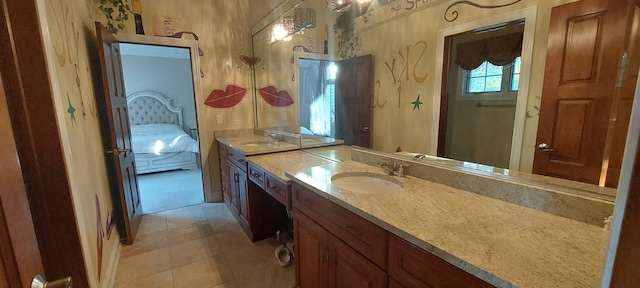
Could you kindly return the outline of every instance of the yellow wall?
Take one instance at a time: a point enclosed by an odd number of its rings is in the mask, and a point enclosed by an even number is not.
[[[108,214],[113,210],[100,131],[92,77],[100,79],[100,67],[96,61],[94,20],[104,21],[97,8],[99,1],[69,0],[39,0],[38,4],[41,12],[41,21],[49,71],[56,105],[55,109],[61,134],[81,241],[91,287],[111,287],[119,254],[119,236],[115,228],[108,240],[106,233]],[[219,186],[219,171],[217,159],[217,147],[213,141],[214,130],[253,127],[253,102],[251,94],[251,70],[240,64],[239,55],[249,55],[250,50],[248,16],[249,0],[227,1],[214,1],[196,0],[192,1],[142,0],[143,17],[146,35],[154,35],[153,22],[156,15],[178,18],[189,31],[196,33],[200,38],[199,44],[204,53],[200,58],[200,65],[205,76],[202,80],[202,89],[205,99],[214,88],[224,90],[228,83],[247,88],[248,93],[238,106],[228,109],[216,109],[205,105],[204,117],[210,131],[200,131],[208,135],[209,143],[204,144],[215,153],[210,153],[211,175],[213,186]],[[133,33],[133,21],[128,22],[124,33]],[[96,198],[100,204],[100,228],[97,219]],[[223,115],[224,123],[216,124],[215,115]],[[100,262],[98,244],[102,238],[102,258]],[[239,120],[243,123],[236,127],[231,120]],[[68,112],[71,105],[74,114]]]

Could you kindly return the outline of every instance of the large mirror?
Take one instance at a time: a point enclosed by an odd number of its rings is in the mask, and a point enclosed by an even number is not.
[[[345,142],[403,156],[428,155],[453,159],[439,162],[517,176],[524,181],[543,182],[597,194],[599,198],[613,200],[630,113],[626,108],[632,99],[638,68],[637,56],[630,55],[619,79],[614,79],[608,102],[577,97],[586,91],[544,86],[554,77],[563,83],[584,85],[596,71],[574,54],[595,52],[577,48],[591,47],[588,42],[572,46],[576,53],[558,60],[558,66],[546,67],[544,57],[562,57],[547,47],[558,43],[548,41],[549,35],[569,37],[564,29],[552,23],[551,9],[575,2],[571,0],[503,1],[499,4],[463,1],[431,0],[374,0],[370,1],[318,0],[291,0],[287,9],[253,32],[256,127],[302,134],[311,137],[340,138]],[[618,62],[621,50],[633,51],[637,36],[629,34],[613,56],[598,56]],[[598,41],[612,36],[598,34],[588,27],[598,19],[577,23],[583,36]],[[595,161],[601,165],[584,175],[562,175],[567,171],[582,170],[575,162]],[[598,145],[576,144],[577,139],[601,129]],[[367,73],[351,69],[368,58],[372,61]],[[345,93],[365,94],[354,101],[341,100]],[[350,112],[341,116],[340,108],[350,103]],[[628,14],[617,25],[619,30],[626,26]],[[540,111],[551,111],[550,107],[559,108],[551,114],[541,116]],[[344,131],[345,122],[356,123]],[[604,112],[593,109],[608,106]],[[586,150],[599,145],[600,150]],[[360,142],[364,137],[371,142]],[[433,157],[420,157],[427,161]]]

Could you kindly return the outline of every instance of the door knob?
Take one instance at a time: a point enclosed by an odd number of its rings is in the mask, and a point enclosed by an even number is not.
[[[48,282],[40,275],[36,275],[33,279],[31,284],[31,288],[71,288],[72,286],[72,281],[71,277],[67,277],[53,281]]]
[[[540,151],[545,152],[553,152],[554,150],[545,143],[540,143],[537,147]]]
[[[368,132],[369,131],[369,127],[368,126],[364,126],[362,129],[363,132]]]
[[[129,149],[116,148],[116,149],[106,151],[107,154],[117,154],[124,153],[129,151]]]

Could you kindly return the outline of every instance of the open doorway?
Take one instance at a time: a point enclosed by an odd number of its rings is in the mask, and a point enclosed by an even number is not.
[[[438,156],[503,168],[509,167],[517,98],[519,83],[524,26],[524,19],[522,19],[481,28],[445,37],[445,51],[450,51],[447,65],[448,71],[444,71],[441,117],[443,128],[439,139]]]
[[[203,176],[199,155],[197,115],[195,101],[194,86],[189,48],[129,43],[120,43],[122,67],[131,129],[133,151],[134,151],[143,213],[150,214],[202,203],[204,202]]]

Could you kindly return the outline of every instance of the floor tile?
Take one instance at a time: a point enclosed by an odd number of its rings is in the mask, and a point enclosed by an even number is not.
[[[167,231],[162,231],[139,235],[137,234],[133,245],[123,245],[121,252],[121,257],[128,257],[139,254],[165,248],[169,246],[169,240]]]
[[[158,212],[160,213],[148,214],[143,214],[142,219],[140,226],[138,230],[137,235],[142,235],[162,231],[167,231],[167,225],[166,216],[165,212]]]
[[[239,288],[239,287],[236,281],[231,281],[218,285],[211,288]]]
[[[149,276],[127,283],[114,286],[114,288],[174,288],[173,277],[172,270],[168,270],[163,272]]]
[[[175,288],[186,288],[199,287],[201,288],[214,287],[223,283],[234,280],[234,276],[226,260],[222,255],[218,255],[190,264],[173,269],[174,285]]]
[[[222,249],[213,235],[208,237],[202,238],[174,245],[170,247],[171,251],[171,257],[172,267],[175,268],[196,262],[222,253]]]
[[[172,269],[171,268],[171,257],[169,248],[162,249],[144,253],[120,259],[117,270],[117,276],[115,280],[115,284],[120,284],[143,278],[149,276]]]
[[[173,245],[201,238],[210,236],[214,234],[214,232],[208,221],[204,221],[198,222],[181,226],[174,228],[169,229],[168,236],[170,245]]]
[[[201,205],[195,205],[172,210],[170,210],[165,212],[167,216],[167,225],[169,229],[175,228],[203,221],[208,221],[205,215]]]
[[[236,278],[239,287],[248,288],[264,288],[268,287],[279,288],[286,288],[293,287],[295,283],[295,272],[293,264],[287,267],[282,267],[277,263],[274,252],[279,243],[272,239],[268,239],[255,243],[250,247],[227,252],[224,254]]]
[[[225,252],[233,251],[239,249],[250,247],[253,245],[249,238],[242,229],[234,229],[236,230],[222,232],[222,233],[215,234],[215,236],[223,250]]]

